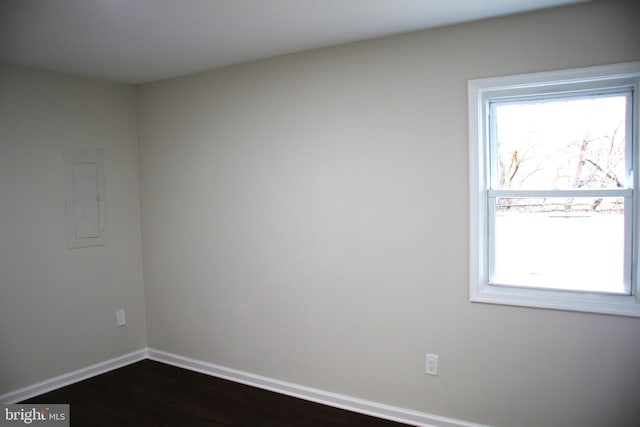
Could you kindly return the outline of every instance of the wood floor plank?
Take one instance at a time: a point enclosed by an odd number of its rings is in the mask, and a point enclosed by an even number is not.
[[[336,427],[399,427],[405,425],[394,422],[331,407],[186,370],[150,360],[145,360],[27,400],[22,403],[70,403],[72,427],[97,426],[147,426],[162,427],[166,426],[257,427],[263,426]]]

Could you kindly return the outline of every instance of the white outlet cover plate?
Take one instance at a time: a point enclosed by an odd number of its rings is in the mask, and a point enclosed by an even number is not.
[[[126,324],[125,310],[118,310],[116,313],[117,324],[118,326],[122,326]]]
[[[426,354],[425,357],[425,373],[431,375],[438,375],[438,355],[430,354]]]

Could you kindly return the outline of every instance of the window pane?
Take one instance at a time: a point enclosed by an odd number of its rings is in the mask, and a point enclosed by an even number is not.
[[[543,199],[525,198],[496,198],[495,229],[494,272],[491,283],[514,286],[614,293],[626,293],[624,283],[624,199],[615,197],[597,198],[580,197],[576,198],[551,197]]]
[[[625,152],[627,105],[627,95],[612,95],[599,97],[495,104],[492,113],[496,134],[497,151],[494,155],[495,166],[493,187],[500,189],[572,189],[619,188],[626,187],[626,165]]]

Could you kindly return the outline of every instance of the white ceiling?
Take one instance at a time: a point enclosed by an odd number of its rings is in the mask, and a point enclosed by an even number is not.
[[[0,0],[0,61],[20,64],[131,83],[142,83],[250,61],[263,58],[399,33],[580,2],[589,0]]]

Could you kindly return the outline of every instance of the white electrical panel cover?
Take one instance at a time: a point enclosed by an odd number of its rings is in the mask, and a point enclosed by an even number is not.
[[[99,148],[71,148],[65,150],[65,189],[67,228],[67,245],[68,249],[75,248],[104,245],[104,150]]]

